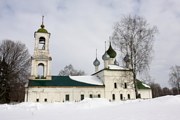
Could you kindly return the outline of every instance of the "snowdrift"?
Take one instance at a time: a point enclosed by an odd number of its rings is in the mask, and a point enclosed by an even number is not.
[[[109,102],[108,100],[104,99],[90,99],[88,98],[80,102],[76,102],[56,103],[24,103],[13,105],[8,105],[6,104],[0,105],[0,120],[179,120],[180,118],[179,114],[180,108],[180,96],[164,96],[166,97],[161,97],[153,99],[145,100],[139,100],[141,99],[125,101],[117,102]]]

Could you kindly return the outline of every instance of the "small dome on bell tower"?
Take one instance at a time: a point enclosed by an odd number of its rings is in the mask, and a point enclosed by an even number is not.
[[[45,29],[44,20],[44,16],[42,16],[42,23],[40,27],[37,31],[37,32],[42,33],[47,33],[49,32]]]

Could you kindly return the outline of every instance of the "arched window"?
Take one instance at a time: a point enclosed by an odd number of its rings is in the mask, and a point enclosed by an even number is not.
[[[44,73],[44,64],[40,63],[39,65],[38,63],[38,78],[40,79],[41,78],[45,78]]]
[[[101,96],[102,95],[98,94],[98,98],[101,98]]]
[[[81,94],[81,100],[85,99],[84,98],[84,94]]]
[[[114,88],[117,88],[117,84],[115,82],[114,84]]]
[[[130,94],[128,94],[128,99],[130,99]]]
[[[120,99],[123,100],[123,94],[120,94]]]
[[[38,49],[45,50],[45,38],[44,37],[40,37],[39,40],[39,44]]]
[[[70,96],[71,95],[67,94],[65,96],[65,101],[69,101],[70,100]]]
[[[124,87],[126,90],[127,87],[127,83],[124,83]]]
[[[115,100],[115,94],[112,94],[112,100]]]
[[[91,94],[90,93],[89,98],[93,98],[93,95]]]

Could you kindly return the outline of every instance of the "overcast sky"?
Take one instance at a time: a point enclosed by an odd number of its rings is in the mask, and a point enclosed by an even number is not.
[[[168,86],[168,83],[170,67],[176,65],[180,65],[180,0],[0,0],[0,40],[8,39],[25,43],[28,48],[31,55],[33,54],[34,42],[34,32],[38,30],[41,24],[41,16],[45,15],[45,28],[51,33],[50,44],[50,52],[52,56],[52,74],[56,76],[61,68],[62,70],[65,65],[72,64],[75,68],[83,70],[88,74],[92,74],[94,70],[93,62],[95,58],[95,50],[98,49],[98,58],[101,62],[101,69],[103,66],[102,55],[104,52],[104,41],[108,41],[113,31],[113,27],[114,23],[120,20],[122,16],[132,14],[141,16],[145,18],[151,26],[156,25],[159,31],[154,44],[153,60],[151,64],[151,69],[150,73],[155,82],[159,83],[163,86]]]

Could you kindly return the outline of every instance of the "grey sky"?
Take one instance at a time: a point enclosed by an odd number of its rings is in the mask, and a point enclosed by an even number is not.
[[[154,57],[151,66],[151,76],[159,83],[163,86],[167,86],[169,77],[169,68],[175,64],[180,65],[180,41],[179,43],[180,35],[180,0],[0,0],[0,40],[8,39],[21,41],[26,44],[31,54],[33,54],[34,42],[34,33],[39,27],[41,23],[41,16],[45,15],[45,28],[51,33],[50,44],[50,52],[53,58],[52,67],[52,74],[57,75],[60,69],[62,69],[65,65],[72,64],[78,69],[84,70],[88,74],[94,73],[94,67],[92,63],[95,58],[95,50],[98,49],[98,58],[101,62],[101,69],[103,65],[102,56],[104,52],[104,41],[107,41],[113,30],[113,24],[120,19],[123,15],[136,14],[146,18],[150,25],[155,25],[159,28],[159,33],[156,38],[154,45]]]

